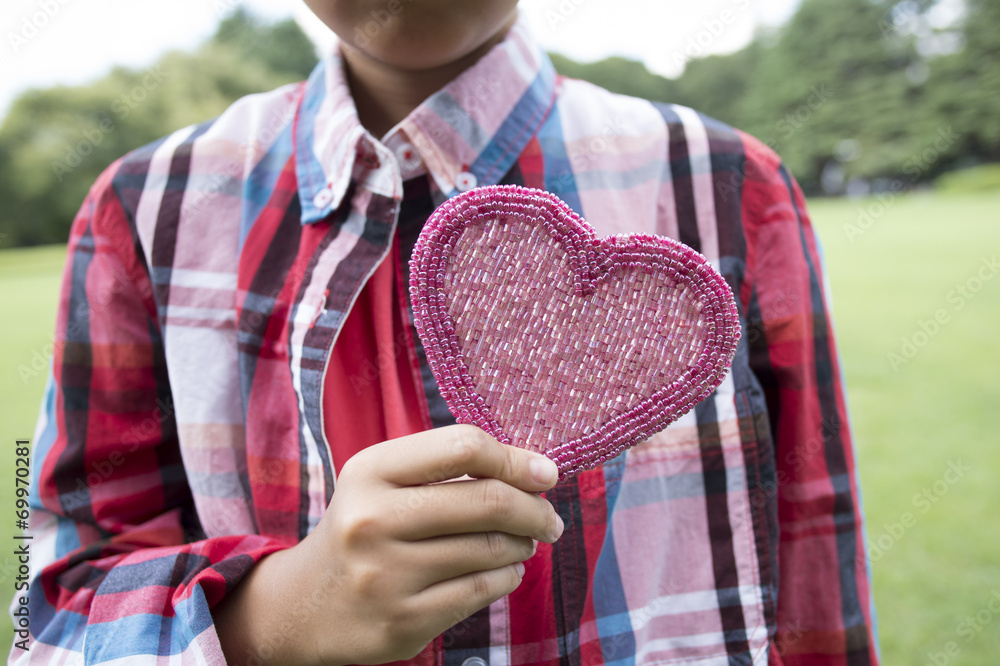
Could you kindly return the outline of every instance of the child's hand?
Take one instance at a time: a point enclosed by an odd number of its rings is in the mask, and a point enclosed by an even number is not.
[[[264,558],[214,613],[222,645],[230,663],[268,663],[377,664],[413,657],[436,636],[478,610],[513,591],[520,584],[524,561],[534,553],[533,539],[553,543],[564,529],[551,504],[534,494],[553,486],[558,478],[555,464],[541,455],[501,444],[476,427],[459,425],[429,431],[371,446],[350,459],[339,476],[333,499],[317,528],[297,546]],[[475,478],[446,483],[465,474]]]

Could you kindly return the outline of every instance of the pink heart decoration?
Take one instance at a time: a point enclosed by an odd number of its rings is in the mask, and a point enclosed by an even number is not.
[[[594,230],[553,193],[516,186],[489,186],[470,190],[443,203],[426,222],[412,254],[410,294],[417,328],[442,395],[458,422],[476,425],[504,443],[544,453],[557,463],[562,478],[596,467],[666,427],[708,396],[722,381],[729,368],[741,334],[737,308],[729,286],[700,253],[672,239],[650,235],[618,235],[599,240]]]

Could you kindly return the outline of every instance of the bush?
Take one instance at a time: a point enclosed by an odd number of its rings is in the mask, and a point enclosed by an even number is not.
[[[1000,190],[1000,164],[986,164],[968,168],[946,173],[935,181],[935,189],[940,192],[949,194],[983,192]]]

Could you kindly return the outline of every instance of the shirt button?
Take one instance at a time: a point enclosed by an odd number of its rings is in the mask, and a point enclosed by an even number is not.
[[[404,142],[396,148],[395,153],[401,169],[405,173],[414,172],[421,164],[421,158],[417,150],[412,144]]]
[[[371,170],[377,169],[382,165],[378,157],[375,153],[368,150],[359,148],[358,153],[358,159],[362,165]]]
[[[488,666],[487,662],[483,659],[479,657],[470,657],[463,661],[462,666]]]
[[[313,199],[313,205],[318,209],[322,209],[329,205],[333,201],[333,196],[332,192],[328,187],[316,193]]]
[[[462,171],[456,178],[455,186],[458,191],[463,192],[469,191],[477,186],[477,178],[473,173]]]

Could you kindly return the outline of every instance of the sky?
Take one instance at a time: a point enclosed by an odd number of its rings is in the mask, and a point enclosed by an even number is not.
[[[100,77],[116,64],[140,69],[151,64],[167,50],[192,48],[211,35],[220,19],[239,4],[268,19],[293,16],[321,49],[330,47],[332,34],[310,12],[301,0],[174,0],[154,3],[131,0],[4,0],[0,9],[0,117],[5,114],[12,100],[26,88],[81,84]],[[707,54],[734,52],[749,42],[758,25],[780,25],[793,13],[800,0],[521,0],[521,5],[543,47],[584,62],[620,55],[643,61],[650,70],[668,76],[679,76],[687,60]]]

